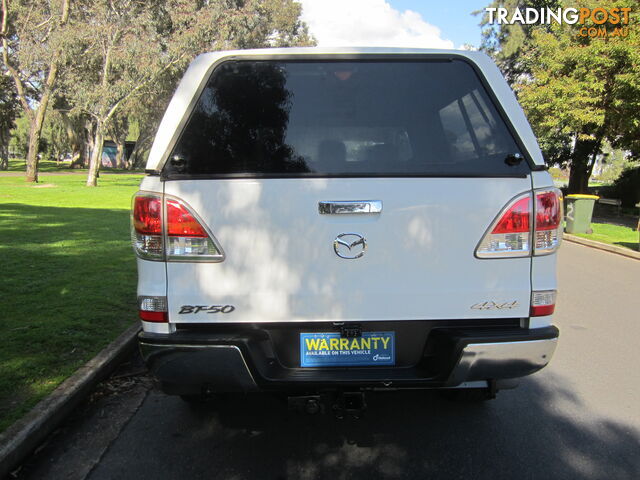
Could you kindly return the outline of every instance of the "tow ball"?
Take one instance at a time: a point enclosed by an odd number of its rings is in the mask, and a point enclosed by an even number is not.
[[[306,395],[292,396],[288,397],[288,406],[291,411],[313,415],[318,414],[324,414],[330,412],[334,414],[336,418],[341,419],[347,417],[358,419],[362,417],[366,407],[365,395],[364,392],[333,392],[314,395]]]
[[[337,418],[341,419],[346,416],[358,419],[362,417],[366,409],[365,392],[345,392],[337,395],[333,404],[332,408],[336,417]]]

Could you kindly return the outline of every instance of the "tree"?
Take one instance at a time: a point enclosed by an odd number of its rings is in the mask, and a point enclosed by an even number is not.
[[[310,43],[306,29],[299,19],[301,5],[291,0],[259,0],[203,2],[196,0],[184,0],[145,2],[130,0],[97,0],[86,4],[81,11],[83,20],[75,24],[73,60],[68,66],[65,95],[74,108],[91,116],[95,129],[87,186],[96,186],[105,134],[109,130],[117,115],[138,98],[153,102],[155,98],[164,98],[168,85],[175,85],[176,80],[189,62],[199,53],[210,50]]]
[[[15,1],[2,0],[2,22],[0,32],[2,39],[2,54],[4,66],[14,81],[19,102],[29,123],[29,138],[26,162],[27,166],[26,181],[38,182],[38,150],[46,112],[55,89],[59,69],[65,50],[65,29],[69,20],[71,0],[49,1],[45,0]]]
[[[632,15],[628,36],[613,36],[609,34],[605,39],[578,36],[578,28],[572,25],[553,25],[549,31],[535,30],[523,50],[520,60],[528,74],[522,76],[513,84],[520,102],[527,114],[549,162],[570,165],[569,192],[586,192],[594,164],[606,141],[614,147],[638,152],[640,148],[640,33],[633,23],[637,23],[638,13]],[[614,1],[583,1],[577,6],[614,8]]]
[[[68,145],[68,151],[71,155],[71,161],[68,168],[83,167],[87,166],[91,150],[91,141],[90,136],[93,127],[89,117],[81,112],[71,112],[67,103],[62,99],[58,99],[57,105],[55,111],[65,131]]]
[[[632,10],[627,35],[612,35],[615,26],[609,26],[607,38],[594,38],[580,35],[580,27],[596,27],[589,19],[585,25],[559,25],[554,22],[548,25],[489,25],[487,16],[483,16],[483,36],[482,49],[492,55],[516,92],[537,136],[548,164],[557,164],[570,167],[569,191],[574,192],[585,192],[595,162],[607,141],[615,148],[638,152],[640,139],[640,111],[639,107],[640,83],[640,49],[637,25],[638,13]],[[510,13],[516,7],[557,8],[566,2],[543,0],[524,2],[517,0],[497,0],[490,6],[507,8]],[[569,6],[576,8],[602,8],[609,9],[619,6],[613,0],[582,0]]]
[[[16,94],[10,78],[2,74],[0,77],[0,170],[8,170],[10,132],[15,126],[15,120],[18,115],[19,107]]]
[[[475,15],[482,14],[481,20],[482,36],[480,49],[494,58],[509,83],[515,81],[520,75],[527,74],[526,67],[520,60],[520,56],[523,49],[531,39],[534,30],[549,30],[547,25],[511,23],[489,23],[489,14],[485,11],[476,11]],[[558,9],[561,2],[557,0],[495,0],[488,6],[494,8],[506,8],[508,12],[512,12],[517,8],[523,9],[528,7],[537,9],[546,8]]]

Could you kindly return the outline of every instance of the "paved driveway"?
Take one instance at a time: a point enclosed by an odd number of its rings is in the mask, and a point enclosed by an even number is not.
[[[561,341],[551,365],[539,374],[525,379],[517,390],[501,392],[496,400],[483,405],[452,404],[429,392],[370,395],[367,416],[359,421],[287,414],[285,405],[270,397],[221,404],[214,408],[190,409],[178,399],[150,391],[133,414],[87,477],[91,479],[140,478],[228,479],[335,478],[557,479],[566,478],[603,479],[640,479],[640,305],[640,262],[575,244],[565,243],[560,253],[560,294],[557,311],[557,323],[561,329]],[[58,448],[59,456],[50,459],[49,471],[65,477],[62,466],[83,444],[76,441],[76,447]],[[33,470],[34,475],[46,472],[41,465]]]

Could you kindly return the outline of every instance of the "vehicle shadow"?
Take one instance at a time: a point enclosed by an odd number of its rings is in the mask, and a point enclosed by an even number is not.
[[[363,418],[339,420],[330,415],[307,415],[287,412],[286,401],[273,396],[259,395],[232,398],[194,407],[187,406],[180,399],[152,392],[110,453],[90,478],[109,478],[110,474],[132,478],[143,471],[155,478],[263,478],[267,479],[364,478],[484,478],[623,479],[640,478],[640,433],[634,428],[590,413],[574,394],[564,389],[560,378],[545,371],[544,378],[526,379],[518,390],[501,392],[496,400],[483,404],[454,403],[444,399],[436,393],[420,391],[375,393],[368,396],[368,410]],[[143,431],[145,439],[139,442]],[[131,462],[137,466],[131,471]]]

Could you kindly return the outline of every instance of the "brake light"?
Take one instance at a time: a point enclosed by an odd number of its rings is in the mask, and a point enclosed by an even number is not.
[[[167,232],[169,236],[207,237],[207,234],[200,224],[188,210],[185,205],[173,199],[168,199],[166,203],[167,207]]]
[[[168,322],[167,305],[167,300],[165,296],[138,296],[139,314],[140,320],[151,322]]]
[[[530,196],[518,200],[504,213],[491,233],[494,234],[519,233],[525,233],[530,231]]]
[[[163,206],[162,195],[142,192],[134,195],[132,213],[132,239],[135,252],[139,257],[150,260],[171,260],[202,262],[219,262],[225,258],[221,248],[212,235],[208,233],[205,225],[189,207],[179,199],[171,197],[166,197]]]
[[[555,307],[557,292],[554,290],[548,290],[544,291],[533,291],[531,296],[530,317],[551,315],[554,311]]]
[[[478,246],[475,253],[478,258],[497,258],[520,257],[535,255],[543,255],[555,252],[559,247],[562,236],[562,195],[560,191],[555,189],[534,190],[533,195],[527,193],[520,195],[511,201],[496,218]],[[532,204],[535,197],[535,206]]]
[[[154,195],[143,195],[135,198],[134,205],[134,224],[137,231],[141,233],[150,234],[161,234],[161,215],[162,215],[160,198]]]

